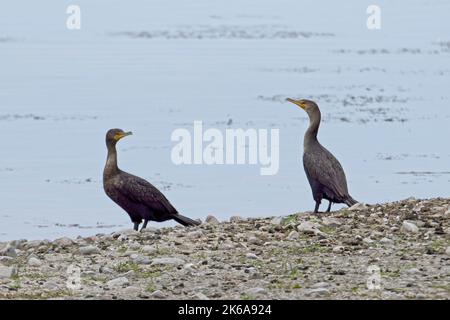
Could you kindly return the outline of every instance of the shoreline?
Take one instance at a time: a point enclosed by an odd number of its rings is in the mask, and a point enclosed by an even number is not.
[[[250,218],[232,217],[230,222],[220,222],[212,216],[200,226],[187,228],[181,227],[148,228],[143,232],[121,230],[113,233],[73,239],[61,238],[54,240],[16,240],[0,244],[0,299],[450,299],[450,198],[418,199],[410,198],[401,201],[367,206],[361,204],[329,213],[301,213],[280,217]]]

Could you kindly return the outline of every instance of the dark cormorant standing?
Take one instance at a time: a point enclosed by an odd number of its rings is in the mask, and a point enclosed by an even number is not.
[[[317,141],[317,135],[321,119],[321,114],[319,108],[315,102],[310,100],[294,100],[289,98],[286,100],[299,106],[306,111],[310,119],[310,123],[304,137],[304,147],[303,162],[305,171],[313,193],[313,197],[316,203],[314,212],[317,213],[322,199],[330,200],[327,212],[330,212],[332,203],[344,203],[351,206],[357,203],[349,194],[347,186],[346,176],[342,167],[338,160],[325,148]]]
[[[138,230],[139,224],[144,220],[141,230],[145,228],[149,220],[161,222],[172,219],[185,226],[191,226],[200,224],[199,222],[184,216],[180,215],[163,194],[149,182],[143,179],[120,170],[117,165],[117,158],[116,143],[124,137],[133,134],[130,132],[125,132],[120,129],[110,129],[106,135],[106,143],[108,152],[107,159],[103,174],[103,183],[105,193],[116,203],[128,213],[134,225],[134,229]]]

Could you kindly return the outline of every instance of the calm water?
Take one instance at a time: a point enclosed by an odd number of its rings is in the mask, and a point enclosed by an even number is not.
[[[323,120],[319,138],[340,160],[346,170],[351,194],[360,201],[372,203],[401,199],[411,196],[422,197],[449,196],[450,176],[449,122],[450,46],[450,1],[378,1],[382,11],[382,30],[370,31],[366,28],[366,9],[371,1],[321,2],[291,0],[225,1],[134,1],[126,6],[118,1],[80,1],[83,27],[78,32],[65,29],[66,8],[71,2],[42,1],[35,3],[16,1],[0,5],[0,148],[0,240],[20,238],[50,238],[94,234],[131,226],[128,216],[103,194],[102,171],[106,155],[104,136],[107,129],[118,126],[135,134],[119,143],[120,168],[148,179],[162,190],[180,212],[195,218],[202,218],[211,213],[224,220],[232,215],[253,216],[277,215],[312,209],[314,205],[301,163],[302,137],[307,125],[306,113],[283,101],[287,97],[305,97],[317,100],[322,110]],[[205,128],[280,128],[280,170],[276,176],[259,176],[259,166],[175,166],[170,159],[172,131],[177,128],[192,129],[194,120],[203,120]]]

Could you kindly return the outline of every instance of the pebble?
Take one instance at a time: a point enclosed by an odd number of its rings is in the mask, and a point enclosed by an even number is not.
[[[271,220],[271,224],[277,225],[281,225],[283,223],[284,219],[283,217],[275,217]]]
[[[17,270],[15,267],[11,267],[5,266],[0,265],[0,279],[10,278],[16,275],[17,274]]]
[[[450,247],[449,245],[446,249],[445,253],[447,253],[445,254],[450,256]]]
[[[68,247],[72,245],[73,245],[74,242],[69,238],[67,237],[63,237],[58,239],[57,239],[53,241],[54,244],[61,247]]]
[[[324,288],[314,288],[316,289],[311,289],[306,291],[306,295],[309,296],[327,296],[331,293],[330,292],[328,289]]]
[[[151,297],[158,299],[162,299],[166,298],[166,295],[162,292],[163,291],[157,290],[151,293]]]
[[[230,222],[232,223],[236,223],[240,222],[244,220],[242,217],[238,216],[233,216],[231,217],[230,218]]]
[[[344,246],[337,246],[333,247],[332,251],[335,253],[340,253],[344,252],[345,248]]]
[[[342,223],[339,219],[331,217],[325,217],[322,219],[322,223],[325,227],[326,226],[333,228],[339,227]]]
[[[139,265],[148,265],[152,263],[152,260],[147,257],[138,255],[137,255],[133,258],[133,262]]]
[[[151,265],[173,265],[177,266],[184,265],[185,263],[185,261],[183,259],[171,257],[163,257],[161,258],[156,258],[152,260]]]
[[[247,259],[251,259],[255,260],[259,258],[258,257],[256,254],[252,253],[247,253],[246,256]]]
[[[208,215],[206,218],[205,222],[209,224],[211,224],[215,225],[219,224],[219,222],[217,218],[212,215]]]
[[[299,238],[299,233],[296,231],[291,231],[287,237],[288,240],[298,240]]]
[[[245,291],[246,294],[251,295],[257,295],[264,294],[266,293],[266,289],[265,289],[261,287],[253,287],[255,288],[250,288]]]
[[[143,246],[141,250],[146,253],[151,255],[152,254],[156,253],[157,252],[157,248],[154,246],[150,245],[146,245],[144,246]]]
[[[324,282],[321,282],[317,283],[311,286],[311,288],[315,289],[322,288],[326,288],[330,286],[328,283]]]
[[[0,250],[0,256],[6,256],[14,258],[17,257],[17,253],[15,248],[10,244],[8,243],[4,248]]]
[[[110,280],[107,283],[106,282],[107,286],[111,287],[128,286],[129,284],[129,280],[125,277],[120,277],[118,278],[117,278]]]
[[[393,240],[385,237],[384,236],[381,240],[380,238],[380,243],[383,244],[393,244],[394,242]]]
[[[419,228],[413,223],[407,221],[403,221],[401,229],[401,231],[409,233],[417,233],[419,232]]]
[[[100,251],[96,246],[88,245],[90,246],[80,247],[79,249],[79,253],[83,255],[87,255],[98,254],[100,253]]]
[[[249,237],[247,241],[250,244],[257,245],[261,244],[261,240],[256,237],[252,236],[253,237]]]
[[[209,300],[209,299],[206,295],[201,292],[198,292],[194,293],[194,294],[193,298],[199,300]]]
[[[359,211],[367,209],[367,205],[363,203],[357,203],[355,204],[346,210],[351,211]]]
[[[28,259],[27,263],[29,266],[38,267],[42,265],[44,263],[41,260],[34,256],[30,256]]]
[[[297,228],[298,232],[302,233],[320,235],[324,235],[324,233],[319,230],[320,224],[307,221],[305,221],[298,225]]]

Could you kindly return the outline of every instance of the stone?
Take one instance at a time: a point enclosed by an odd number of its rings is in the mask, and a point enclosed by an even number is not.
[[[142,247],[141,250],[146,253],[151,255],[152,254],[156,253],[158,251],[156,247],[151,245],[146,245]]]
[[[17,257],[17,253],[15,247],[8,243],[4,248],[0,250],[0,256],[6,256],[14,258]]]
[[[264,294],[266,293],[266,289],[259,287],[253,287],[255,288],[250,288],[245,291],[246,294],[251,295],[257,295]]]
[[[53,241],[54,244],[61,247],[68,247],[72,245],[73,245],[74,242],[69,238],[67,237],[63,237],[58,239],[57,239]]]
[[[288,240],[294,241],[299,239],[299,233],[296,231],[291,231],[287,237]]]
[[[340,253],[344,252],[345,248],[344,246],[337,246],[333,247],[332,251],[335,253]]]
[[[148,265],[152,263],[152,260],[147,257],[139,255],[138,255],[133,258],[133,262],[139,265]]]
[[[87,255],[98,254],[100,253],[100,251],[96,246],[88,245],[89,246],[81,247],[79,249],[79,253],[83,255]]]
[[[217,218],[211,215],[208,215],[206,218],[205,222],[209,224],[215,224],[213,225],[219,224],[219,222]]]
[[[367,205],[366,205],[363,203],[357,203],[355,204],[346,210],[351,211],[359,211],[367,209]]]
[[[11,278],[17,274],[17,270],[15,267],[11,267],[5,266],[0,265],[0,279],[6,279]]]
[[[320,282],[318,283],[317,283],[311,286],[312,289],[325,288],[329,287],[330,285],[328,283],[324,282]]]
[[[246,256],[247,259],[251,259],[254,260],[258,259],[258,256],[256,254],[252,253],[247,253]]]
[[[252,236],[253,237],[249,237],[247,241],[250,244],[257,245],[261,244],[261,240],[256,237]]]
[[[450,256],[450,247],[449,245],[446,249],[445,254]]]
[[[151,293],[151,297],[158,299],[162,299],[166,298],[166,295],[162,292],[163,291],[157,290]]]
[[[325,226],[333,228],[339,227],[342,223],[339,219],[331,217],[324,217],[322,220],[322,224]]]
[[[128,286],[129,284],[129,280],[125,277],[120,277],[111,280],[106,283],[108,287],[117,287]]]
[[[380,238],[380,243],[383,244],[388,244],[386,245],[392,244],[395,242],[391,239],[384,237],[381,239]]]
[[[34,267],[38,267],[42,266],[43,262],[41,260],[34,256],[30,256],[28,259],[27,264],[30,266]]]
[[[196,292],[195,294],[194,292],[193,298],[199,300],[209,300],[209,298],[204,294],[200,292]]]
[[[413,223],[407,221],[403,221],[401,229],[401,231],[408,233],[417,233],[419,232],[419,228]]]
[[[185,261],[183,259],[171,257],[163,257],[161,258],[156,258],[152,260],[151,265],[173,265],[177,266],[184,265],[185,263]]]
[[[306,291],[306,295],[309,296],[327,296],[331,293],[330,292],[328,289],[324,288],[314,288],[316,289],[311,289]]]
[[[275,217],[271,220],[271,224],[278,225],[282,225],[282,224],[284,220],[284,218],[282,217]]]
[[[302,233],[318,235],[324,236],[325,234],[319,230],[320,225],[318,223],[308,222],[310,221],[305,221],[300,224],[297,227],[298,232]]]
[[[45,289],[50,290],[57,290],[59,289],[59,285],[56,282],[52,281],[47,281],[41,286]]]
[[[240,222],[244,220],[242,217],[238,216],[233,216],[231,217],[230,218],[230,222],[232,223],[236,223]]]

